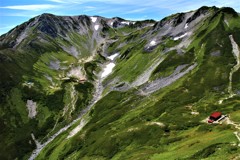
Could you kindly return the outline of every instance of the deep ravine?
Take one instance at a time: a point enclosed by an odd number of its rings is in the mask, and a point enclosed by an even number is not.
[[[229,78],[229,84],[228,91],[230,95],[231,98],[234,94],[232,88],[232,78],[234,73],[239,70],[240,66],[239,54],[240,54],[239,48],[237,43],[235,41],[232,35],[230,35],[229,38],[230,38],[233,50],[231,51],[233,52],[235,57],[237,61],[237,63],[231,70]]]
[[[219,104],[222,104],[223,101],[233,97],[235,95],[232,88],[232,78],[234,73],[239,70],[240,66],[240,52],[238,44],[236,43],[232,35],[230,35],[229,38],[231,42],[232,46],[232,51],[237,62],[238,63],[234,66],[233,67],[230,72],[229,77],[228,93],[229,95],[226,97],[220,100],[219,99]]]
[[[101,74],[103,74],[100,72],[95,83],[95,90],[96,88],[93,98],[88,106],[83,110],[81,112],[77,119],[74,120],[69,124],[62,128],[56,133],[50,137],[49,137],[47,141],[43,143],[38,142],[35,138],[33,135],[37,148],[32,152],[32,153],[29,159],[30,160],[34,160],[45,147],[51,142],[59,135],[68,129],[78,121],[82,119],[85,114],[94,106],[97,101],[101,99],[102,94],[103,90],[103,88],[102,84],[103,78],[101,78]]]

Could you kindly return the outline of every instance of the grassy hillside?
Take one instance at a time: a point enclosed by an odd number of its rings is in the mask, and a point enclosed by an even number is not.
[[[220,125],[210,125],[203,121],[214,111],[220,111],[225,114],[229,114],[232,120],[239,123],[238,116],[238,107],[239,96],[225,100],[221,105],[218,100],[228,95],[229,75],[231,69],[236,63],[232,50],[231,43],[228,35],[233,34],[239,44],[236,34],[240,18],[234,18],[224,12],[219,12],[203,22],[192,37],[193,41],[185,50],[184,54],[180,55],[174,50],[168,53],[165,59],[154,71],[151,76],[152,80],[163,77],[167,77],[173,73],[177,66],[185,64],[197,63],[197,67],[185,76],[171,85],[160,90],[150,95],[145,96],[136,94],[141,87],[124,92],[112,91],[95,104],[94,109],[89,112],[90,120],[86,126],[77,134],[72,139],[64,140],[70,130],[65,132],[44,149],[37,159],[142,159],[220,159],[223,155],[227,159],[233,159],[239,157],[239,141],[233,133],[237,129],[232,125],[224,124]],[[141,70],[145,70],[155,58],[162,55],[161,45],[151,53],[144,53],[143,48],[145,41],[133,45],[129,43],[119,50],[121,56],[117,61],[119,62],[115,69],[114,73],[108,77],[106,81],[118,76],[122,80],[130,82],[139,75],[137,72],[141,73]],[[225,17],[230,22],[228,27],[224,21]],[[239,85],[235,76],[233,85]],[[140,40],[135,35],[136,41]]]
[[[40,160],[51,159],[135,159],[170,159],[220,159],[223,155],[227,159],[238,159],[240,150],[236,134],[239,134],[239,86],[239,70],[234,71],[233,68],[238,65],[231,37],[240,47],[240,18],[232,8],[213,8],[203,7],[195,11],[173,15],[159,22],[147,21],[125,24],[123,19],[116,20],[117,27],[111,26],[110,22],[117,19],[109,19],[98,17],[98,21],[93,23],[90,17],[85,16],[75,17],[58,17],[46,14],[29,21],[1,37],[0,64],[1,77],[0,81],[1,91],[0,115],[1,139],[0,146],[1,150],[0,159],[28,159],[36,147],[32,134],[42,144],[46,144],[36,157]],[[219,111],[230,116],[221,124],[207,124],[206,119],[213,111]],[[103,70],[109,62],[115,64],[113,72],[105,78],[100,77]],[[17,39],[24,33],[28,35],[25,39],[18,44],[18,40],[10,39],[11,35]],[[100,23],[100,30],[94,29],[94,23]],[[117,53],[118,57],[111,61],[109,56]],[[36,21],[39,22],[34,26],[29,25]],[[66,18],[69,23],[65,23]]]

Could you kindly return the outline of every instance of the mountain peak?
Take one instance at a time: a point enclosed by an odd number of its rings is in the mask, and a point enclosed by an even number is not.
[[[234,17],[238,17],[238,14],[233,8],[229,7],[223,7],[219,9],[219,12],[222,12],[233,16]]]
[[[240,86],[239,72],[240,68],[239,56],[240,32],[239,17],[235,18],[236,12],[231,8],[226,7],[220,8],[203,6],[197,10],[170,15],[158,22],[152,20],[136,21],[126,20],[118,17],[108,18],[97,16],[57,16],[47,13],[38,16],[16,27],[5,35],[0,37],[0,129],[1,140],[0,145],[0,159],[26,159],[32,151],[31,159],[83,159],[177,159],[181,158],[190,159],[221,159],[223,152],[226,159],[232,159],[239,154],[238,141],[233,133],[235,124],[240,123],[237,116],[239,112]],[[207,118],[215,109],[231,116],[222,117],[235,122],[225,123],[222,118],[220,124],[207,124]]]

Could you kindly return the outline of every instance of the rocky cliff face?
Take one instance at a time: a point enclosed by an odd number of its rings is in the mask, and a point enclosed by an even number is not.
[[[0,121],[2,142],[0,142],[1,152],[0,159],[64,159],[173,159],[184,158],[188,159],[215,158],[221,157],[223,153],[229,158],[237,158],[239,151],[237,136],[239,132],[238,106],[240,82],[238,77],[240,73],[239,67],[240,21],[238,14],[231,8],[202,7],[197,10],[184,13],[178,13],[165,18],[158,22],[152,20],[138,21],[129,21],[118,17],[112,18],[106,18],[98,16],[57,16],[50,14],[42,14],[18,26],[0,37]],[[217,110],[230,115],[230,119],[223,123],[223,127],[206,124],[204,119],[212,112]]]

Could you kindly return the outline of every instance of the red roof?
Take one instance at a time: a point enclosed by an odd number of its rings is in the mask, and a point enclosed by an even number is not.
[[[223,114],[221,112],[214,112],[209,116],[214,118],[218,118]]]

